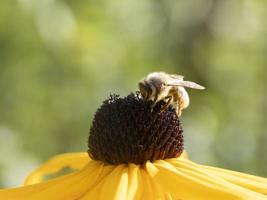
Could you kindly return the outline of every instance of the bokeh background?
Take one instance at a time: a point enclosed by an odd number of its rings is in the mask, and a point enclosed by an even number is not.
[[[186,147],[192,160],[200,163],[227,168],[267,177],[267,53],[267,2],[260,0],[181,0],[177,1],[163,0],[79,0],[10,0],[0,2],[0,187],[20,186],[27,173],[50,157],[61,153],[87,150],[87,142],[88,132],[94,113],[104,99],[112,92],[124,96],[137,89],[137,82],[148,73],[154,71],[163,71],[185,75],[187,79],[206,85],[206,91],[189,91],[191,98],[191,106],[183,112],[182,121],[184,126]]]

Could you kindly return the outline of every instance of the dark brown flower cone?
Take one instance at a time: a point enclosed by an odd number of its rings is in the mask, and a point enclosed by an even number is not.
[[[124,98],[121,98],[117,95],[111,95],[109,99],[104,101],[102,105],[95,114],[93,122],[90,131],[88,143],[89,148],[88,152],[91,158],[95,160],[99,160],[111,164],[117,164],[128,163],[143,164],[148,160],[152,161],[169,158],[178,157],[183,152],[183,131],[178,117],[173,109],[169,108],[166,111],[160,112],[160,108],[163,106],[164,102],[159,102],[152,112],[149,103],[145,103],[137,94],[131,94]]]

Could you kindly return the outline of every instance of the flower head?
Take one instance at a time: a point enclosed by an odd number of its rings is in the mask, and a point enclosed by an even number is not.
[[[156,107],[151,111],[149,104],[145,103],[138,95],[133,93],[124,98],[121,98],[117,95],[111,95],[109,99],[103,102],[103,104],[97,111],[94,118],[90,132],[88,143],[89,149],[89,154],[93,159],[102,161],[106,163],[113,164],[132,163],[139,164],[143,164],[148,160],[152,161],[177,157],[183,152],[183,141],[182,128],[179,119],[174,110],[170,108],[165,111],[160,112],[160,108],[163,106],[163,102],[158,103]]]

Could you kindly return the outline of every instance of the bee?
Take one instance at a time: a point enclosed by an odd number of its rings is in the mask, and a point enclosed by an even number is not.
[[[188,94],[184,87],[202,90],[206,88],[194,82],[188,81],[184,81],[184,76],[180,75],[170,74],[163,72],[154,72],[149,74],[143,79],[139,81],[138,85],[142,98],[147,102],[152,100],[151,111],[159,101],[163,100],[165,103],[161,110],[162,111],[166,110],[170,106],[175,109],[177,116],[180,117],[182,113],[182,110],[188,107],[190,102]]]

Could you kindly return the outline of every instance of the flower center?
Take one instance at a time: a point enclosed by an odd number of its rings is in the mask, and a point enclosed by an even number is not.
[[[144,102],[142,98],[138,95],[133,93],[124,98],[121,98],[117,95],[111,95],[109,99],[105,100],[100,108],[96,111],[90,131],[88,142],[89,151],[88,152],[91,158],[95,160],[99,160],[111,164],[117,164],[128,163],[143,164],[148,160],[152,161],[169,158],[177,157],[183,152],[183,131],[178,117],[173,109],[171,108],[161,112],[160,109],[164,104],[164,102],[159,102],[152,111],[149,103]]]

